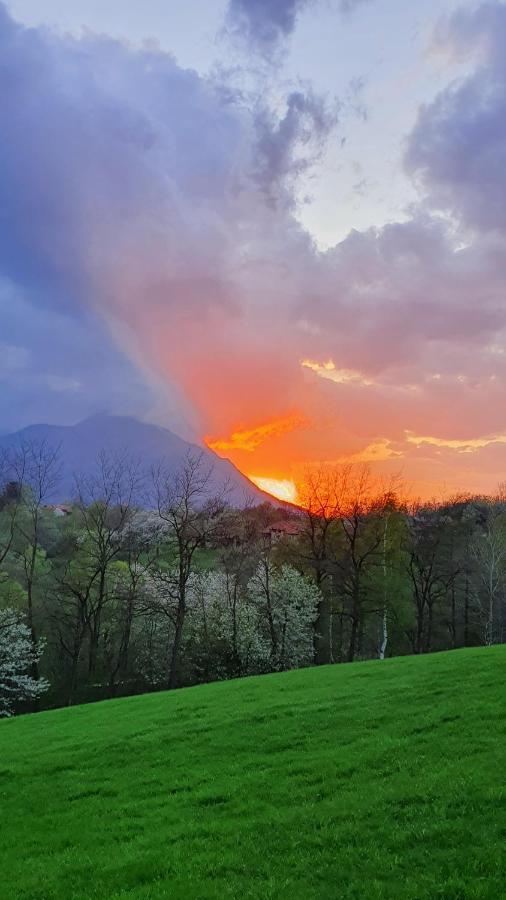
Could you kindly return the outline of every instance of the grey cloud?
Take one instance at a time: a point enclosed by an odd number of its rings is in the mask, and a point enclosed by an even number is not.
[[[275,202],[290,176],[295,178],[305,171],[315,162],[337,122],[337,112],[332,109],[319,97],[312,93],[292,92],[287,99],[286,111],[282,119],[276,120],[266,111],[259,114],[256,121],[257,139],[256,155],[257,165],[255,179],[271,202]],[[293,201],[293,196],[285,191],[285,197]]]
[[[271,61],[274,54],[295,29],[298,16],[304,9],[317,2],[317,0],[230,0],[227,11],[227,22],[231,32],[245,40],[252,48]],[[370,0],[338,0],[337,5],[338,10],[344,15],[352,13],[356,7]]]
[[[291,34],[295,27],[297,16],[312,0],[230,0],[228,8],[228,21],[233,31],[246,39],[251,45],[265,54],[271,53],[277,45]]]
[[[460,10],[440,28],[437,35],[438,42],[457,55],[477,53],[480,63],[473,73],[451,85],[440,93],[433,102],[422,108],[408,145],[405,161],[407,171],[418,178],[431,208],[449,213],[465,226],[483,231],[506,228],[506,53],[506,5],[502,3],[487,3],[472,10]]]

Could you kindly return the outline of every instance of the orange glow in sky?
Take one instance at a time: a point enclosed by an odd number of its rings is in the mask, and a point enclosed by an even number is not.
[[[238,450],[252,452],[270,438],[279,437],[300,427],[304,424],[304,420],[300,415],[293,414],[271,420],[253,427],[235,430],[227,438],[213,438],[206,435],[205,442],[208,447],[216,452]]]
[[[332,468],[346,464],[370,466],[377,478],[400,478],[405,495],[429,499],[469,490],[479,493],[490,491],[489,484],[479,481],[473,462],[480,452],[501,449],[506,443],[506,435],[498,434],[481,437],[445,438],[402,430],[395,440],[380,434],[374,439],[359,446],[340,430],[340,422],[335,423],[322,412],[321,418],[311,420],[301,414],[292,413],[257,424],[233,428],[228,435],[218,438],[205,438],[209,447],[230,460],[260,489],[280,500],[295,504],[302,502],[308,465]],[[462,478],[456,470],[454,479],[448,478],[448,472],[453,465],[455,456],[470,459]],[[441,470],[441,476],[438,480],[427,478],[428,465]],[[328,365],[326,371],[334,372]]]
[[[298,495],[297,488],[294,481],[290,479],[279,479],[249,475],[250,480],[258,487],[262,490],[281,500],[291,503],[297,503],[298,499]]]

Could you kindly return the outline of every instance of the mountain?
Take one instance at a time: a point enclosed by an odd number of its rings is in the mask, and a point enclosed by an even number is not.
[[[260,490],[229,461],[221,458],[208,448],[187,442],[165,428],[141,422],[131,417],[97,414],[73,426],[65,426],[41,424],[30,426],[14,433],[0,436],[0,449],[17,448],[22,442],[45,441],[52,447],[60,447],[62,475],[58,488],[47,502],[60,502],[71,499],[74,493],[74,476],[90,474],[101,451],[113,454],[126,453],[134,459],[139,459],[145,468],[163,461],[170,471],[177,471],[189,453],[202,453],[204,465],[213,468],[210,485],[211,493],[219,491],[227,483],[227,498],[231,505],[242,506],[246,502],[261,503],[267,501],[277,502]]]

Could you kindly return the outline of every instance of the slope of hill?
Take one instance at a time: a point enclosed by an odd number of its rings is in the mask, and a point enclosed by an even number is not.
[[[227,496],[231,504],[241,506],[246,500],[258,503],[273,499],[255,486],[229,461],[218,456],[208,448],[203,448],[185,441],[167,429],[142,422],[130,417],[100,414],[91,417],[73,426],[39,425],[30,426],[16,433],[0,436],[0,448],[17,447],[20,442],[46,440],[51,447],[61,447],[62,477],[56,492],[48,500],[52,502],[60,502],[71,498],[74,491],[74,475],[89,473],[101,450],[116,453],[128,453],[147,467],[164,459],[169,469],[177,470],[189,452],[202,453],[205,465],[213,468],[211,491],[219,492],[226,481],[228,487]]]
[[[307,898],[498,898],[504,896],[506,814],[504,788],[506,646],[296,671],[43,713],[0,723],[2,897],[41,900],[52,898]]]

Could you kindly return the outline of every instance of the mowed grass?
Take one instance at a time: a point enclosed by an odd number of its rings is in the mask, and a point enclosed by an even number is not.
[[[29,716],[0,723],[1,897],[36,900],[86,898],[489,898],[506,898],[506,646],[305,670],[95,704]]]

